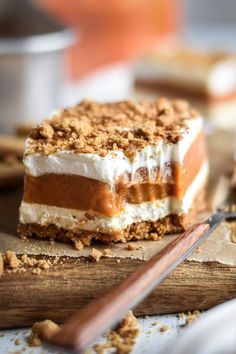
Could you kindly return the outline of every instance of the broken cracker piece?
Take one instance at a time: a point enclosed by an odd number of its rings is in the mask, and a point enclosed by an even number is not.
[[[4,258],[4,263],[8,265],[10,268],[15,269],[19,268],[21,264],[21,262],[17,257],[16,253],[15,252],[11,250],[7,250],[5,253]]]
[[[169,329],[168,325],[165,325],[165,324],[160,327],[160,332],[162,332],[163,333],[168,331]]]
[[[89,259],[94,262],[99,262],[100,259],[103,255],[103,253],[97,249],[93,248],[92,249],[92,250],[89,256]]]
[[[49,341],[51,337],[57,333],[60,328],[61,327],[54,322],[50,320],[45,320],[43,321],[34,323],[32,327],[32,333],[28,341],[30,346],[40,346],[42,343],[42,341]]]

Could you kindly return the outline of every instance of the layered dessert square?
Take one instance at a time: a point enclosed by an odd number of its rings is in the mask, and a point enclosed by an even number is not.
[[[165,234],[182,232],[191,223],[192,217],[203,204],[208,169],[204,135],[202,127],[202,117],[184,101],[161,98],[151,102],[141,102],[135,103],[128,101],[104,104],[86,100],[76,106],[53,114],[51,118],[33,129],[26,143],[24,162],[26,170],[23,200],[20,207],[20,218],[19,231],[21,235],[56,238],[65,241],[80,241],[88,245],[92,240],[108,242],[144,239],[156,239]]]
[[[235,54],[199,50],[197,49],[176,47],[178,48],[162,50],[151,54],[140,60],[135,67],[135,84],[137,88],[150,90],[164,92],[170,96],[181,96],[191,100],[198,109],[203,113],[205,117],[212,119],[219,125],[226,126],[231,126],[233,121],[235,125],[236,107],[236,58]]]

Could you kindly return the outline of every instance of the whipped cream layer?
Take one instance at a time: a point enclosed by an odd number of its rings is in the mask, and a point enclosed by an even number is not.
[[[68,230],[72,230],[76,232],[80,230],[95,231],[98,229],[102,232],[109,232],[124,229],[131,224],[143,221],[155,221],[164,217],[170,214],[187,214],[196,195],[207,180],[208,170],[208,163],[204,162],[199,172],[190,186],[182,200],[174,197],[168,197],[161,200],[157,200],[153,202],[147,202],[139,204],[133,204],[127,203],[124,210],[118,215],[111,217],[100,216],[97,214],[92,214],[94,215],[93,219],[86,218],[86,212],[72,209],[61,208],[52,206],[22,202],[20,209],[20,222],[23,224],[32,223],[36,223],[43,226],[50,224],[54,224],[58,227],[64,228]]]
[[[206,91],[211,95],[216,97],[228,95],[236,90],[236,60],[229,59],[220,61],[208,66],[192,64],[191,61],[186,66],[186,62],[182,63],[178,61],[168,61],[159,60],[156,56],[155,59],[145,60],[138,62],[135,67],[135,76],[140,80],[153,82],[158,81],[176,85],[177,82],[182,86],[194,87]]]
[[[53,154],[47,156],[39,153],[25,156],[24,161],[27,174],[37,177],[42,175],[51,173],[56,174],[66,174],[77,175],[97,180],[111,184],[119,177],[126,172],[133,176],[139,168],[144,167],[149,171],[154,167],[158,167],[162,168],[165,163],[170,162],[183,163],[185,155],[202,128],[202,118],[198,118],[186,121],[189,130],[183,132],[183,139],[175,144],[165,144],[162,140],[158,141],[157,145],[150,145],[138,152],[133,160],[126,157],[122,151],[113,151],[104,157],[90,153],[77,154],[69,151],[65,151]]]

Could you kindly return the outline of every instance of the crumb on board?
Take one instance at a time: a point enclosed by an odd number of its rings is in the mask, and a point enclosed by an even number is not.
[[[16,269],[20,267],[21,263],[20,259],[18,259],[16,253],[14,251],[8,250],[5,252],[4,259],[4,264],[8,265],[11,269],[15,269],[16,267]]]
[[[189,311],[185,313],[184,312],[180,313],[177,315],[179,319],[183,319],[186,321],[180,326],[184,327],[190,324],[197,319],[198,319],[201,313],[199,310],[192,310],[194,311]]]
[[[100,258],[103,256],[103,252],[102,252],[95,248],[92,248],[91,253],[89,255],[89,260],[93,262],[99,262]]]
[[[53,266],[54,265],[58,263],[59,257],[55,257],[53,261],[52,261],[48,259],[38,259],[34,257],[25,254],[21,255],[17,255],[14,251],[10,250],[7,250],[3,256],[3,263],[7,273],[11,273],[24,272],[29,268],[32,268],[32,274],[40,274],[42,270],[47,270]],[[1,268],[1,263],[0,265],[0,270]]]
[[[140,245],[135,243],[128,243],[125,248],[128,250],[139,250],[143,248],[144,247]]]
[[[42,341],[48,341],[53,335],[57,333],[60,328],[61,327],[54,322],[50,320],[45,320],[43,321],[34,323],[32,327],[32,332],[29,338],[28,342],[30,346],[40,346],[42,343]]]
[[[115,349],[115,353],[123,354],[127,354],[131,352],[135,344],[137,338],[139,334],[139,330],[137,318],[133,314],[130,310],[127,315],[123,318],[118,326],[115,330],[109,331],[106,335],[106,342],[101,344],[96,344],[93,348],[97,354],[103,354],[106,349]]]

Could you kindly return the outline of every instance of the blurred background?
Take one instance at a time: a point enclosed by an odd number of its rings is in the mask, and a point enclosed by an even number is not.
[[[236,4],[234,0],[202,0],[198,1],[190,0],[125,0],[121,1],[109,0],[0,0],[0,133],[13,133],[18,125],[40,120],[54,109],[66,105],[74,104],[85,97],[103,100],[112,100],[126,98],[133,95],[132,88],[134,73],[131,68],[134,61],[153,50],[157,51],[168,44],[172,45],[180,41],[215,50],[226,50],[234,51],[236,39]]]
[[[22,185],[24,170],[22,159],[25,139],[32,125],[50,116],[51,112],[67,105],[73,105],[85,98],[107,101],[127,99],[150,99],[162,95],[189,99],[202,113],[208,133],[218,129],[236,131],[236,0],[62,0],[0,0],[0,216],[0,231],[15,234],[18,221],[18,208],[22,193]],[[232,350],[226,351],[227,337],[236,328],[231,325],[235,317],[228,315],[228,323],[218,320],[218,329],[210,338],[208,330],[204,332],[204,340],[195,340],[201,348],[193,353],[235,353],[235,333],[231,336]],[[205,351],[203,345],[207,346],[211,342],[215,350]],[[216,337],[220,340],[220,332],[222,349],[214,344]],[[228,137],[218,149],[223,149]],[[230,151],[230,163],[234,152]]]
[[[225,129],[236,129],[236,61],[235,57],[236,39],[236,2],[232,0],[121,0],[0,0],[0,156],[1,170],[22,159],[23,140],[32,125],[49,115],[52,111],[68,105],[73,105],[85,98],[101,100],[111,100],[152,98],[161,95],[188,98],[213,125]],[[227,70],[221,64],[216,77],[213,81],[210,69],[225,61],[231,63]],[[223,86],[223,91],[217,87],[217,96],[212,95],[207,87],[212,86]],[[230,53],[225,58],[221,53]],[[22,165],[18,174],[22,174]],[[185,88],[181,83],[185,82]]]

